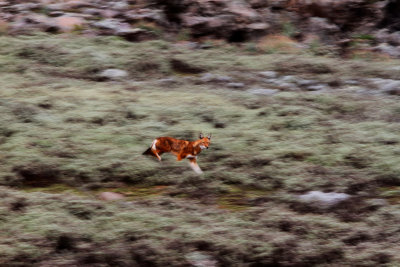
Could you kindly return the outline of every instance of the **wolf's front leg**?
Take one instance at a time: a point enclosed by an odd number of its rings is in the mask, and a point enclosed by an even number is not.
[[[196,158],[191,158],[190,160],[189,158],[191,168],[198,174],[202,174],[203,173],[200,167],[198,166]]]

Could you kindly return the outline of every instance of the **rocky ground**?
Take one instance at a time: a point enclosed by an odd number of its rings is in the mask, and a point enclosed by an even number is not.
[[[160,38],[181,39],[195,38],[199,40],[222,39],[232,42],[256,41],[265,36],[283,32],[295,41],[295,46],[310,47],[321,44],[330,46],[330,51],[343,56],[349,56],[349,51],[377,51],[393,57],[400,57],[400,22],[398,16],[400,4],[399,0],[381,1],[349,0],[337,1],[277,0],[272,1],[244,0],[236,1],[220,0],[148,1],[144,0],[122,1],[105,1],[99,0],[81,1],[77,0],[65,1],[38,0],[24,1],[10,1],[0,1],[0,31],[9,34],[27,34],[38,30],[52,33],[73,32],[86,35],[111,35],[120,36],[130,41],[140,41]]]

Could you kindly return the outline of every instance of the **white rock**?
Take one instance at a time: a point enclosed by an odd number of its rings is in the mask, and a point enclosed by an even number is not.
[[[315,80],[310,80],[299,78],[295,81],[297,85],[302,86],[308,86],[316,84],[318,82]]]
[[[220,82],[222,83],[227,82],[231,82],[232,80],[232,78],[228,76],[218,75],[210,73],[206,73],[202,75],[200,79],[203,82]]]
[[[280,80],[284,82],[291,83],[297,82],[298,78],[294,76],[290,75],[285,75],[287,76],[282,76]]]
[[[376,89],[383,93],[395,95],[399,95],[400,93],[400,80],[387,79],[375,78],[368,78],[370,79],[366,79],[366,81],[373,85]]]
[[[195,251],[185,255],[185,257],[188,261],[191,264],[196,267],[216,267],[218,262],[209,255],[199,251]]]
[[[303,202],[311,205],[314,206],[322,208],[328,208],[336,205],[343,201],[344,201],[350,198],[351,196],[347,194],[343,193],[336,193],[334,192],[326,193],[319,191],[311,191],[307,193],[299,196],[299,199]]]
[[[266,78],[276,78],[278,75],[278,73],[274,71],[261,71],[263,72],[259,72],[259,75]]]
[[[100,79],[101,78],[111,80],[121,80],[127,77],[128,75],[129,74],[125,71],[120,69],[107,69],[103,71],[99,74]]]
[[[385,84],[380,87],[380,90],[382,90],[382,92],[390,94],[394,94],[393,92],[399,91],[400,89],[400,81],[398,80],[394,80]]]
[[[359,81],[355,80],[348,80],[344,82],[346,85],[359,85],[360,84]]]

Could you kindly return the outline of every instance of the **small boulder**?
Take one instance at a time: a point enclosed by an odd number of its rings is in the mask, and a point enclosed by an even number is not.
[[[124,13],[125,20],[130,22],[132,23],[139,22],[144,20],[147,21],[156,22],[160,25],[165,25],[167,24],[166,19],[162,11],[163,10],[155,9],[141,9],[137,10],[131,10],[127,12]]]
[[[126,70],[116,69],[107,69],[103,71],[97,76],[102,80],[122,80],[128,77],[128,72],[124,71]]]
[[[130,26],[125,23],[123,23],[116,19],[106,19],[99,21],[92,24],[95,27],[104,30],[115,32],[121,29],[122,28],[130,28],[128,27]]]
[[[282,76],[280,79],[281,81],[289,83],[296,83],[298,79],[298,78],[292,75],[285,75],[287,76]]]
[[[381,88],[380,88],[384,93],[392,95],[400,95],[400,80],[393,80],[381,86]]]
[[[203,252],[198,251],[194,251],[185,255],[186,260],[193,266],[198,267],[216,267],[217,265],[217,261],[211,256]]]
[[[258,19],[259,18],[259,14],[249,6],[244,4],[245,3],[238,3],[233,1],[231,2],[230,2],[227,8],[227,11],[241,18],[242,20],[247,21],[253,21]]]
[[[380,44],[374,48],[375,51],[383,53],[388,55],[392,57],[399,58],[400,58],[400,50],[399,46],[393,46],[387,43],[382,43]]]
[[[400,95],[400,80],[387,79],[375,78],[370,78],[365,80],[380,92],[385,94],[396,95]]]
[[[270,25],[266,23],[252,23],[247,25],[246,24],[246,28],[254,31],[262,30],[266,30],[270,28]]]
[[[220,75],[209,73],[204,73],[200,78],[201,82],[207,83],[208,82],[226,83],[228,83],[232,82],[232,78],[228,76]]]
[[[298,196],[298,197],[300,201],[311,206],[319,208],[329,208],[334,206],[344,201],[349,199],[351,196],[347,194],[343,193],[336,193],[334,192],[326,193],[319,191],[311,191],[305,194],[301,195]]]
[[[259,72],[259,75],[265,78],[276,78],[278,75],[279,74],[275,71],[261,71],[263,72]]]

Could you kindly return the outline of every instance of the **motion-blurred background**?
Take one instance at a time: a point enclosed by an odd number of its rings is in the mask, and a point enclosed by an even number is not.
[[[267,266],[399,266],[400,258],[400,49],[400,1],[343,0],[339,1],[277,0],[162,0],[112,1],[98,0],[50,1],[9,1],[0,2],[0,266]],[[205,174],[197,175],[185,161],[176,162],[174,155],[164,155],[162,163],[141,155],[156,137],[165,136],[188,140],[196,140],[200,132],[213,133],[210,148],[199,155],[198,162]]]

